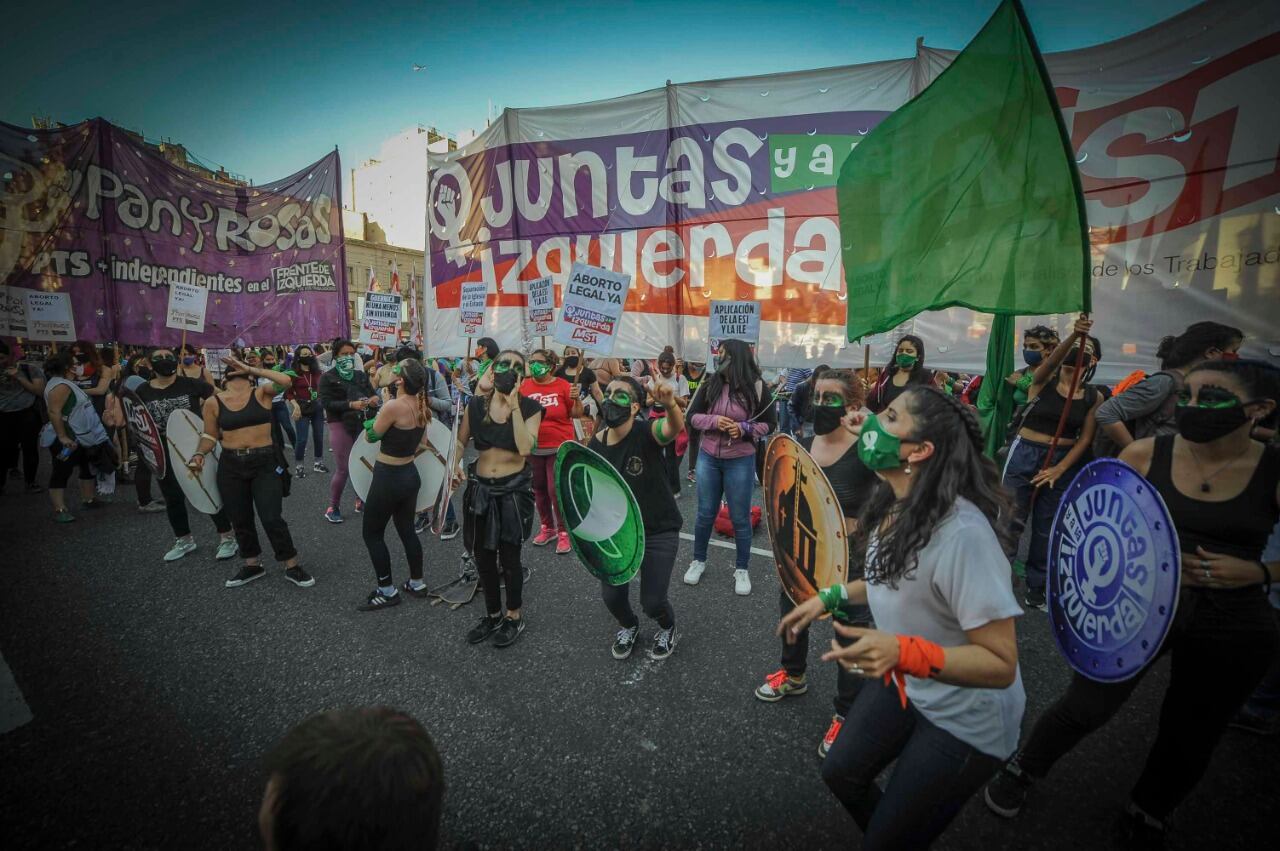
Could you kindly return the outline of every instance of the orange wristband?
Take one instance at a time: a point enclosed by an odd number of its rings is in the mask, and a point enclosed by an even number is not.
[[[943,668],[945,656],[944,649],[939,645],[918,636],[897,635],[901,657],[894,669],[885,675],[885,684],[896,682],[901,703],[905,710],[908,702],[905,686],[905,676],[909,675],[922,679],[935,677]]]

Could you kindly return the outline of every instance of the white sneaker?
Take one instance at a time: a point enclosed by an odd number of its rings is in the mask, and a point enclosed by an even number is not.
[[[194,539],[177,539],[172,548],[165,554],[163,558],[165,562],[170,562],[178,560],[196,549],[197,545]]]
[[[741,596],[751,595],[752,587],[748,571],[744,569],[738,569],[734,571],[735,593]]]
[[[684,582],[689,585],[694,585],[698,584],[706,567],[705,561],[692,560],[684,576]]]

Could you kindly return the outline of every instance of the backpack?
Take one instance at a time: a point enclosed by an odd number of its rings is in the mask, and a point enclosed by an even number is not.
[[[1168,370],[1162,370],[1143,379],[1145,381],[1160,375],[1166,375],[1172,379],[1173,385],[1166,397],[1156,409],[1148,414],[1123,423],[1135,440],[1151,436],[1159,432],[1162,427],[1173,421],[1179,394],[1185,383],[1185,377],[1179,372]],[[1095,458],[1118,456],[1121,450],[1120,446],[1099,427],[1096,432],[1092,449]],[[1118,389],[1111,397],[1121,395]]]

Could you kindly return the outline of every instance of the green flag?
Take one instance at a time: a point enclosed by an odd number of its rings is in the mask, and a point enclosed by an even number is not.
[[[976,403],[977,412],[985,438],[985,453],[993,459],[1003,444],[1006,431],[1014,410],[1014,388],[1004,380],[1014,371],[1014,344],[1013,335],[1015,324],[1012,315],[996,315],[990,330],[986,362],[986,370]]]
[[[848,340],[888,330],[922,311],[961,306],[995,314],[1045,314],[1089,310],[1090,261],[1087,225],[1075,162],[1048,76],[1018,0],[1005,0],[970,44],[925,91],[884,120],[846,159],[836,185],[848,298]]]

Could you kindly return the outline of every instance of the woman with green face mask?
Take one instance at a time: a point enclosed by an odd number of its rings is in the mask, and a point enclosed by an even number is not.
[[[532,457],[534,497],[541,522],[539,531],[531,541],[536,546],[544,546],[555,538],[557,555],[571,553],[571,544],[555,501],[554,470],[556,455],[562,443],[574,439],[573,419],[581,415],[581,406],[570,382],[556,375],[558,360],[554,353],[545,349],[533,351],[527,360],[530,374],[520,385],[520,395],[536,400],[544,410]]]
[[[868,395],[867,407],[872,411],[879,413],[888,407],[890,403],[911,386],[932,384],[934,380],[932,372],[924,367],[924,344],[921,338],[911,333],[901,337],[895,349],[894,356],[881,372],[880,379]]]
[[[325,519],[331,523],[343,523],[340,509],[341,497],[349,477],[348,466],[351,450],[362,428],[363,421],[375,413],[380,401],[366,372],[358,367],[355,355],[356,347],[350,340],[337,340],[333,348],[333,368],[321,376],[319,396],[327,418],[330,445],[335,457],[335,467],[330,486],[330,503],[325,512]],[[362,501],[356,498],[355,511],[361,513],[363,506]]]
[[[823,780],[863,831],[864,848],[927,848],[1016,748],[1025,698],[1018,667],[1014,620],[1022,612],[1011,590],[1011,570],[999,539],[1010,510],[994,464],[983,455],[983,432],[970,408],[932,387],[908,387],[879,415],[868,415],[862,423],[857,455],[881,480],[862,507],[851,541],[850,576],[862,572],[865,578],[825,589],[781,620],[778,633],[790,640],[822,613],[851,603],[869,605],[876,629],[834,625],[837,634],[853,641],[822,656],[865,680],[822,767]],[[895,770],[883,790],[875,782],[885,766],[896,760]]]

